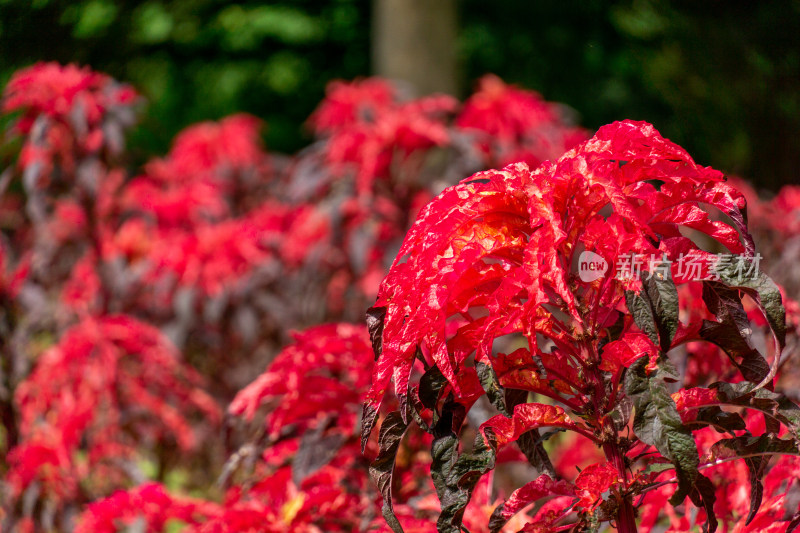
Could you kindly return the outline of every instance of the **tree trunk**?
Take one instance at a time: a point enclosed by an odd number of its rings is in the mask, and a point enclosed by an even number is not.
[[[458,95],[459,83],[456,52],[457,20],[456,0],[373,0],[372,47],[372,58],[373,72],[378,75],[407,83],[415,96],[439,92]]]

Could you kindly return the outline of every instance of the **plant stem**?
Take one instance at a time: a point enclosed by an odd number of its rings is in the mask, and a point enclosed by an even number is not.
[[[637,531],[634,508],[630,496],[626,496],[619,501],[617,520],[617,529],[619,533],[636,533]],[[623,480],[624,484],[627,484],[627,470],[623,456],[620,450],[615,435],[615,438],[604,443],[603,448],[608,461],[616,468]]]

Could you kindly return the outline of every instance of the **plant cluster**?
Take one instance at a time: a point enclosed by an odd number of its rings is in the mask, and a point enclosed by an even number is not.
[[[232,532],[435,531],[597,531],[609,524],[621,531],[671,530],[790,531],[795,525],[800,409],[775,386],[792,380],[800,309],[763,271],[746,278],[717,253],[735,254],[753,267],[757,248],[748,231],[745,197],[718,172],[700,165],[647,124],[627,121],[604,127],[593,137],[566,122],[560,107],[488,75],[464,103],[443,95],[409,99],[383,79],[334,82],[308,123],[317,140],[291,158],[264,150],[260,122],[247,114],[194,125],[177,136],[169,153],[132,170],[125,159],[124,138],[142,101],[132,88],[88,69],[42,62],[16,74],[3,92],[2,112],[9,125],[0,154],[8,165],[0,176],[0,447],[3,451],[0,528],[11,531],[161,531]],[[775,226],[757,198],[748,199],[759,243],[779,259],[796,234],[797,192],[786,188],[771,202],[787,215]],[[578,276],[580,255],[591,252],[608,262],[606,274],[587,283]],[[657,258],[637,277],[615,278],[621,258],[635,254]],[[679,256],[703,260],[705,281],[691,279],[677,264]],[[727,490],[733,479],[744,491]]]

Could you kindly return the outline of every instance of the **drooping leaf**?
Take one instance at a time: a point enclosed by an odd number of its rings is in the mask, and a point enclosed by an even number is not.
[[[774,435],[751,436],[750,434],[721,440],[711,446],[708,453],[707,460],[711,462],[733,458],[742,458],[747,466],[750,484],[750,505],[746,523],[750,524],[756,516],[761,506],[763,495],[763,485],[761,481],[772,456],[777,455],[800,455],[800,446],[795,439],[782,439]]]
[[[741,256],[740,261],[719,265],[715,269],[721,283],[744,292],[754,300],[769,323],[775,343],[775,357],[769,375],[762,380],[765,384],[773,378],[776,372],[781,353],[785,345],[786,328],[785,313],[779,288],[764,272],[757,270],[756,263]]]
[[[403,437],[409,426],[403,421],[398,410],[389,414],[384,420],[379,431],[379,451],[378,455],[369,468],[369,474],[373,481],[378,487],[383,497],[383,504],[382,513],[387,522],[395,533],[402,533],[403,530],[393,511],[392,496],[392,480],[396,456]]]
[[[459,440],[453,433],[436,438],[433,442],[431,450],[432,461],[431,466],[431,474],[441,505],[441,511],[437,524],[437,531],[444,533],[460,533],[463,515],[475,487],[481,476],[493,468],[495,463],[496,452],[485,445],[480,437],[476,438],[473,452],[458,455]]]
[[[784,395],[762,388],[757,388],[755,383],[743,382],[733,384],[722,382],[712,383],[708,388],[697,387],[681,390],[672,395],[678,410],[686,420],[691,421],[696,414],[691,410],[714,405],[732,405],[760,411],[768,417],[772,418],[784,424],[795,438],[800,440],[800,408]]]
[[[418,392],[420,401],[425,408],[433,411],[435,416],[438,415],[437,410],[437,405],[443,389],[447,383],[447,380],[435,364],[426,371],[420,379],[419,390]]]
[[[668,351],[677,330],[679,322],[678,315],[678,294],[674,283],[670,277],[661,275],[664,270],[668,272],[667,263],[656,265],[657,271],[649,274],[649,278],[642,282],[653,312],[660,341],[660,347],[664,352]]]
[[[718,322],[703,321],[699,331],[700,337],[722,348],[742,374],[746,380],[758,383],[767,377],[770,371],[769,365],[762,355],[750,345],[748,339],[750,332],[750,323],[744,310],[738,290],[727,286],[723,283],[712,281],[704,281],[702,297],[709,309],[716,317]]]
[[[528,461],[539,473],[546,474],[555,479],[555,469],[544,446],[544,441],[565,429],[559,428],[542,435],[538,429],[533,429],[522,434],[517,441],[517,445]],[[504,402],[513,414],[513,409],[518,405],[526,403],[528,396],[528,392],[516,389],[504,389]]]
[[[765,379],[769,374],[770,366],[761,354],[755,349],[751,347],[736,326],[729,322],[721,323],[704,320],[699,331],[700,338],[714,344],[722,349],[729,358],[731,362],[741,373],[746,380],[758,383]]]
[[[486,393],[491,403],[504,415],[509,416],[510,414],[506,406],[504,390],[498,380],[497,375],[491,365],[480,362],[476,362],[475,367],[482,386]]]
[[[748,469],[748,473],[750,484],[750,504],[746,524],[747,526],[753,520],[761,505],[763,498],[763,494],[764,488],[761,480],[769,464],[771,456],[759,456],[757,457],[749,457],[744,459]]]
[[[717,530],[718,524],[714,510],[714,504],[716,500],[715,488],[711,481],[702,474],[698,474],[693,487],[689,494],[690,499],[695,506],[705,509],[707,517],[706,523],[703,526],[703,533],[713,533]]]
[[[709,407],[703,407],[698,409],[694,418],[691,422],[684,420],[684,424],[689,425],[710,426],[714,428],[719,432],[729,432],[746,429],[746,424],[740,413],[722,411],[718,406],[711,406]]]
[[[542,435],[537,428],[524,433],[518,438],[517,443],[520,450],[528,460],[529,464],[535,468],[539,473],[546,474],[554,477],[556,474],[555,469],[543,444],[545,440],[557,433],[565,430],[559,429],[548,432]]]

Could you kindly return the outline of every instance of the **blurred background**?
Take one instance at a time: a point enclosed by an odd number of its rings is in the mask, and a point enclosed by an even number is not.
[[[667,137],[685,147],[700,162],[750,179],[760,188],[776,191],[781,185],[800,182],[800,0],[726,1],[509,1],[494,3],[477,0],[301,0],[278,2],[226,2],[218,0],[152,0],[144,2],[104,0],[0,0],[0,83],[4,84],[16,69],[40,60],[81,63],[135,85],[150,101],[140,128],[130,137],[131,149],[139,161],[164,152],[179,129],[199,120],[220,118],[235,111],[247,111],[267,120],[266,142],[273,151],[293,152],[310,142],[303,123],[323,96],[327,81],[377,74],[405,80],[412,92],[445,91],[463,98],[480,75],[493,72],[505,80],[540,92],[547,100],[563,102],[574,110],[580,123],[592,130],[605,123],[625,118],[650,121]]]

